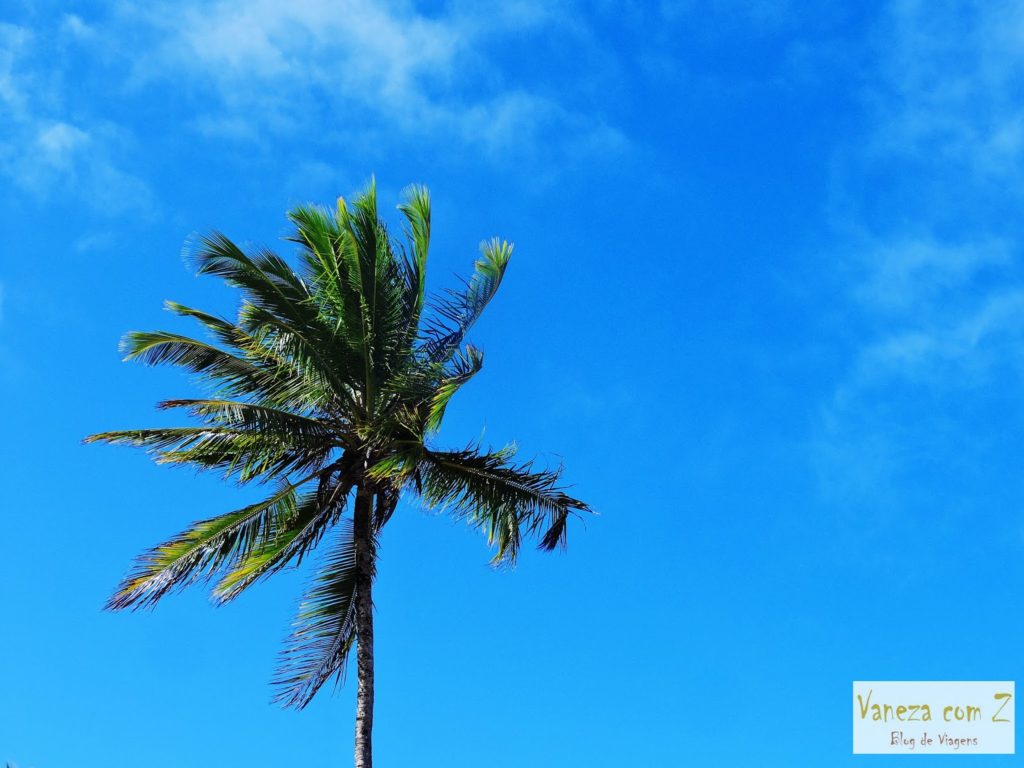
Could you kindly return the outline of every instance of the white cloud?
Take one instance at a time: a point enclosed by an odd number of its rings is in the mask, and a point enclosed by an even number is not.
[[[909,313],[919,316],[922,311],[930,311],[950,293],[959,293],[972,284],[987,270],[996,270],[1013,264],[1012,250],[1006,242],[998,240],[961,243],[943,241],[932,235],[891,235],[873,244],[861,243],[854,267],[862,276],[854,285],[853,292],[857,300],[870,311],[891,316]]]
[[[179,21],[173,28],[177,35],[166,51],[183,66],[203,71],[231,85],[254,77],[286,77],[304,74],[317,76],[317,69],[326,63],[325,52],[340,57],[323,75],[341,75],[335,85],[388,101],[414,96],[416,82],[425,74],[447,74],[462,37],[460,27],[450,22],[428,19],[413,12],[393,13],[380,4],[358,0],[344,2],[316,0],[293,4],[256,0],[244,4],[226,3],[185,9],[174,15]],[[303,50],[308,56],[297,56]]]
[[[95,210],[110,214],[147,207],[152,202],[148,186],[137,176],[125,170],[117,159],[118,149],[131,142],[124,129],[104,120],[69,117],[65,90],[60,74],[52,66],[54,40],[23,27],[0,23],[0,114],[6,128],[0,139],[0,177],[6,177],[21,190],[45,201],[57,194],[83,201]],[[84,23],[66,16],[61,25],[61,31],[80,37],[88,33]]]
[[[971,171],[975,183],[1012,174],[1019,179],[1024,114],[1019,85],[1024,75],[1024,3],[997,1],[971,5],[946,0],[905,0],[895,3],[877,43],[887,53],[883,63],[884,86],[875,94],[884,129],[873,136],[873,150],[882,154],[893,152],[925,156],[933,164],[953,162],[958,170]]]
[[[95,37],[97,33],[95,29],[84,21],[81,17],[75,14],[67,14],[61,19],[60,30],[63,33],[82,40],[91,40]]]
[[[924,322],[919,327],[904,326],[881,335],[861,349],[851,378],[842,390],[850,396],[860,396],[870,391],[874,397],[879,387],[897,381],[946,390],[976,387],[990,382],[994,371],[1010,371],[1018,376],[1024,372],[1024,289],[1018,286],[987,294],[974,305],[951,314],[948,320]]]
[[[968,4],[944,1],[901,0],[890,5],[874,31],[871,50],[876,56],[865,73],[864,104],[867,126],[863,134],[837,154],[832,215],[843,242],[837,250],[852,255],[842,259],[846,295],[845,332],[854,336],[845,374],[822,409],[814,448],[834,490],[844,490],[830,465],[840,462],[844,472],[857,465],[867,468],[857,476],[876,491],[904,466],[943,449],[943,433],[960,442],[960,451],[971,449],[953,423],[963,401],[1004,382],[1024,383],[1024,223],[1017,214],[1024,199],[1024,103],[1020,100],[1024,71],[1024,4],[1015,1]]]
[[[979,304],[997,304],[1024,284],[1019,243],[1024,227],[1005,213],[1024,201],[1024,103],[1020,99],[1024,68],[1024,3],[1000,2],[972,4],[902,0],[891,7],[874,41],[881,57],[865,95],[872,123],[858,150],[847,154],[840,184],[852,186],[864,202],[841,209],[842,227],[860,234],[849,248],[857,248],[852,296],[866,315],[885,319],[881,334],[905,339],[908,329],[949,341],[957,335],[941,332],[947,325],[968,325]]]
[[[24,108],[25,95],[15,73],[16,64],[30,43],[32,37],[30,31],[22,27],[5,23],[0,23],[0,105],[7,112],[16,114]]]
[[[381,3],[368,0],[311,0],[292,4],[261,0],[242,2],[161,5],[122,15],[116,24],[159,39],[151,53],[135,62],[134,78],[141,84],[186,78],[216,94],[212,107],[192,124],[205,135],[256,141],[264,131],[283,136],[319,124],[324,132],[393,134],[428,143],[460,142],[496,159],[510,150],[525,154],[550,144],[579,151],[622,149],[626,138],[601,116],[571,105],[571,93],[556,94],[515,81],[494,57],[512,36],[555,29],[572,30],[575,20],[543,3],[521,2],[489,8],[457,3],[429,16],[404,3]]]
[[[55,168],[69,168],[75,155],[83,149],[89,142],[89,135],[75,126],[62,122],[56,122],[48,126],[42,127],[36,136],[35,147],[39,152],[39,161]]]
[[[552,159],[625,151],[629,141],[602,112],[601,99],[559,86],[557,71],[521,77],[519,67],[501,57],[525,35],[558,36],[566,45],[593,46],[589,33],[569,7],[523,0],[489,8],[457,0],[427,14],[405,1],[311,0],[287,4],[269,0],[186,1],[182,2],[120,3],[88,16],[69,13],[36,30],[0,24],[0,114],[8,129],[0,138],[0,175],[41,201],[56,192],[81,194],[92,207],[105,212],[138,211],[152,205],[153,195],[131,163],[138,145],[123,116],[113,123],[104,109],[103,99],[152,101],[164,98],[182,115],[181,128],[202,139],[235,143],[267,153],[281,142],[322,154],[324,147],[342,146],[359,155],[399,143],[406,151],[447,149],[504,165],[532,160],[538,178]],[[146,142],[161,136],[166,126],[160,125]]]
[[[19,188],[44,201],[56,194],[67,195],[82,200],[95,210],[109,214],[146,210],[152,203],[152,194],[147,184],[136,176],[121,169],[113,155],[114,149],[127,140],[122,130],[109,123],[92,124],[90,131],[60,120],[50,121],[37,115],[22,120],[4,148],[0,148],[0,172],[6,173]]]

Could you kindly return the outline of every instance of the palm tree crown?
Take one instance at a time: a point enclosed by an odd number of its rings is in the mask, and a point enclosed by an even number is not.
[[[372,682],[372,624],[370,598],[377,535],[391,517],[401,495],[409,490],[430,507],[443,509],[485,531],[497,563],[515,561],[523,538],[534,534],[545,551],[564,546],[568,516],[589,509],[559,488],[559,473],[516,461],[511,448],[492,451],[473,444],[460,450],[440,450],[431,444],[453,394],[482,368],[482,352],[466,342],[467,333],[499,287],[513,247],[496,239],[484,243],[473,274],[461,289],[427,300],[424,286],[430,230],[430,202],[425,188],[410,187],[400,207],[406,243],[394,239],[378,215],[374,186],[347,204],[340,199],[335,210],[306,205],[289,211],[298,258],[295,266],[269,250],[244,251],[220,233],[200,238],[196,255],[199,273],[219,276],[243,294],[236,321],[168,302],[170,311],[196,320],[212,338],[208,342],[165,331],[128,333],[122,344],[128,359],[183,367],[211,386],[208,398],[167,400],[158,407],[184,410],[199,423],[193,426],[104,432],[86,439],[148,448],[159,462],[219,471],[241,484],[267,484],[272,489],[263,501],[199,522],[142,555],[108,602],[109,609],[149,607],[169,592],[197,581],[213,580],[213,598],[222,604],[283,567],[298,564],[322,540],[328,550],[302,605],[275,682],[277,701],[303,708],[328,679],[342,674],[352,644],[368,645],[369,678]]]

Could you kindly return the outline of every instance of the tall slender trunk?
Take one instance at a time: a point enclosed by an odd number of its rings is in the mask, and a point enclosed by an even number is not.
[[[374,678],[372,588],[375,563],[375,547],[372,516],[373,504],[373,492],[362,486],[357,491],[354,513],[354,529],[356,568],[356,589],[355,624],[357,643],[357,672],[358,676],[354,760],[355,768],[372,768],[372,729],[374,698]]]

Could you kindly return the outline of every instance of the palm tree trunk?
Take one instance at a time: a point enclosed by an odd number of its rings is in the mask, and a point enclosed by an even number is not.
[[[355,734],[354,768],[372,768],[372,729],[374,698],[374,679],[372,585],[375,564],[374,539],[372,519],[373,496],[371,490],[361,487],[357,491],[354,513],[354,529],[356,568],[356,587],[355,626],[357,642],[357,673],[358,677]]]

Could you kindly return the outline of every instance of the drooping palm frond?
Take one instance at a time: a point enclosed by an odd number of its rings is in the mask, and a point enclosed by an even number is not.
[[[260,249],[250,255],[221,232],[198,236],[192,256],[198,273],[219,276],[230,285],[240,289],[247,301],[268,310],[280,318],[310,331],[323,330],[308,288],[286,260],[266,249]]]
[[[467,345],[464,350],[454,355],[448,363],[444,377],[434,385],[432,393],[427,405],[424,427],[427,432],[434,432],[439,429],[448,405],[459,389],[483,368],[483,353],[471,345]]]
[[[242,387],[250,391],[259,391],[262,387],[274,383],[272,378],[251,361],[239,357],[211,344],[178,334],[161,331],[151,332],[132,332],[126,335],[121,344],[126,361],[137,360],[150,365],[170,364],[182,367],[194,373],[203,374],[228,386]]]
[[[281,656],[280,666],[273,683],[277,689],[274,699],[281,704],[301,709],[307,705],[323,684],[336,675],[340,679],[343,674],[348,653],[355,639],[356,573],[355,547],[351,522],[345,518],[339,526],[336,542],[301,604],[294,625],[294,630]]]
[[[264,536],[260,544],[236,559],[230,569],[215,586],[213,596],[220,604],[232,600],[249,587],[293,563],[297,566],[311,549],[315,547],[328,530],[339,520],[344,509],[347,497],[354,484],[352,476],[344,476],[331,487],[324,487],[323,483],[316,493],[308,494],[297,503],[295,513],[280,526]]]
[[[560,471],[535,470],[531,462],[515,463],[513,447],[486,453],[472,446],[460,451],[440,451],[424,450],[415,470],[422,496],[429,505],[449,510],[487,533],[489,543],[496,546],[494,563],[515,562],[523,532],[533,534],[541,531],[540,548],[550,550],[565,544],[566,522],[571,514],[591,511],[586,504],[565,494],[559,487]]]
[[[295,516],[297,510],[296,489],[304,483],[286,484],[265,500],[217,517],[197,522],[172,539],[148,551],[139,558],[133,570],[121,583],[106,605],[111,609],[150,607],[171,590],[208,578],[260,548],[262,543]]]

